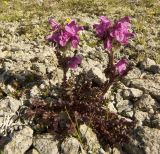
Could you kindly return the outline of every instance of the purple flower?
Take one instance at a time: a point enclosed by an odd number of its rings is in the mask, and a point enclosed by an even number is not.
[[[74,20],[73,19],[70,23],[65,26],[65,31],[69,34],[67,34],[70,38],[71,44],[73,48],[77,48],[79,42],[79,38],[78,33],[79,31],[83,30],[83,27],[78,26]]]
[[[53,20],[49,20],[50,24],[51,24],[53,33],[47,37],[47,40],[52,42],[56,42],[58,44],[62,47],[66,46],[68,42],[71,42],[71,46],[74,48],[77,48],[80,38],[79,40],[78,32],[81,30],[83,30],[83,27],[78,26],[74,20],[73,20],[69,23],[67,24],[63,27],[58,24]]]
[[[129,17],[125,17],[116,22],[114,26],[112,28],[110,32],[110,36],[112,37],[121,44],[124,45],[128,44],[128,42],[129,38],[133,37],[133,33],[129,32],[129,30],[130,26],[131,28],[130,19]]]
[[[77,68],[80,63],[81,65],[82,60],[81,56],[77,55],[78,56],[74,56],[70,58],[69,57],[68,63],[68,67],[72,69],[76,69]]]
[[[104,38],[106,34],[106,32],[109,27],[111,23],[105,16],[101,16],[100,19],[100,23],[98,24],[94,24],[93,27],[96,31],[98,37],[100,38]]]
[[[48,21],[51,25],[52,29],[50,30],[54,31],[60,28],[60,24],[59,24],[55,21],[53,19],[49,19],[49,21]]]
[[[59,36],[60,36],[59,32],[55,32],[57,33],[53,33],[45,38],[47,39],[47,40],[51,42],[54,42],[59,43]]]
[[[121,19],[112,25],[111,24],[111,23],[106,17],[102,16],[100,18],[100,23],[98,24],[93,25],[93,27],[96,31],[98,37],[102,39],[104,43],[104,48],[110,50],[112,49],[112,45],[114,41],[118,42],[122,45],[126,45],[127,44],[129,39],[134,36],[133,33],[129,32],[130,27],[131,29],[130,18],[128,17],[127,16]]]
[[[68,42],[70,38],[67,32],[63,30],[62,29],[59,33],[58,39],[57,43],[59,43],[59,45],[63,47],[66,46],[66,45]]]
[[[117,73],[120,75],[124,75],[126,73],[127,65],[126,67],[127,61],[127,60],[123,58],[116,63],[118,64],[115,64],[115,68]]]
[[[78,31],[83,30],[83,27],[78,26],[74,20],[73,20],[65,26],[65,30],[72,36],[76,36],[78,33]]]

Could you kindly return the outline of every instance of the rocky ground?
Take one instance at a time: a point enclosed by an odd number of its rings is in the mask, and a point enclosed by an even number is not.
[[[42,96],[48,99],[56,98],[57,94],[57,87],[61,84],[63,76],[63,71],[58,66],[58,61],[54,51],[56,50],[52,45],[45,41],[44,37],[48,35],[47,31],[42,30],[47,27],[47,20],[49,16],[56,16],[57,20],[61,17],[66,18],[66,17],[75,18],[87,25],[91,25],[97,21],[97,12],[92,13],[92,5],[87,13],[84,7],[83,15],[81,12],[74,14],[70,13],[65,15],[60,9],[57,16],[51,13],[43,18],[34,17],[29,21],[25,18],[24,20],[10,19],[5,19],[1,18],[0,25],[0,114],[0,153],[9,154],[77,154],[91,153],[102,154],[111,153],[111,148],[104,152],[96,136],[88,126],[84,125],[80,126],[80,133],[86,140],[87,145],[81,144],[77,138],[71,137],[67,138],[63,141],[57,140],[54,135],[48,134],[35,134],[28,121],[21,119],[21,113],[26,107],[26,103],[34,98],[41,98]],[[127,47],[123,48],[121,53],[117,54],[117,58],[124,55],[129,59],[132,64],[133,68],[124,79],[120,82],[112,93],[108,107],[110,111],[116,113],[129,120],[133,118],[137,120],[136,126],[134,132],[131,137],[130,143],[114,148],[113,153],[118,154],[159,154],[160,148],[160,63],[159,59],[160,55],[160,48],[159,43],[160,29],[159,25],[160,19],[160,13],[152,9],[159,4],[155,1],[148,6],[144,6],[140,9],[141,3],[137,2],[129,1],[129,6],[133,5],[137,8],[127,7],[121,13],[117,6],[108,12],[109,17],[117,18],[127,12],[133,17],[133,24],[137,37]],[[85,37],[81,42],[77,52],[83,56],[83,61],[80,67],[75,71],[68,70],[67,76],[76,75],[83,71],[89,72],[91,77],[95,78],[99,81],[103,83],[106,79],[103,71],[107,63],[108,55],[104,53],[101,46],[93,46],[95,38],[90,30],[84,32]],[[105,10],[103,10],[103,6],[99,5],[99,12],[106,14]],[[66,54],[73,55],[72,50],[68,50]],[[140,20],[140,16],[146,18]],[[91,44],[86,41],[90,40]],[[5,3],[4,5],[10,5]],[[86,151],[86,145],[88,150]],[[41,5],[41,3],[36,5]]]

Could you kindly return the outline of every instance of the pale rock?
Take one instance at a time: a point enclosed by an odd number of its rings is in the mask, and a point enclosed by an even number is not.
[[[29,127],[25,126],[27,127],[25,127],[21,130],[17,132],[14,133],[12,138],[10,142],[9,143],[5,145],[4,150],[4,154],[23,154],[29,149],[32,144],[33,130]]]
[[[142,111],[147,112],[153,113],[154,112],[154,108],[155,109],[159,106],[157,102],[149,95],[148,94],[144,94],[139,100],[134,103],[136,109],[138,109]]]
[[[159,64],[155,64],[157,63],[153,60],[149,58],[148,58],[146,59],[144,60],[146,61],[141,62],[140,67],[142,70],[146,70],[151,72],[155,74],[158,73],[160,73],[160,65]]]
[[[58,146],[58,142],[55,138],[55,137],[49,134],[45,134],[43,135],[39,135],[35,136],[34,140],[33,141],[33,145],[35,149],[38,149],[36,150],[40,153],[38,154],[59,154]]]
[[[130,80],[130,85],[131,87],[139,89],[149,93],[153,96],[158,100],[160,101],[160,76],[155,76],[154,78],[150,79],[134,79]]]
[[[142,96],[143,95],[143,91],[142,91],[138,89],[132,88],[127,88],[129,89],[124,89],[123,92],[123,97],[124,99],[137,98]]]
[[[129,112],[125,112],[123,113],[122,111],[122,115],[126,116],[124,117],[132,118],[134,114],[134,112],[132,111],[127,111]]]
[[[56,69],[52,74],[52,78],[49,80],[51,85],[55,86],[55,84],[57,84],[58,82],[58,84],[62,83],[64,75],[64,73],[62,69]]]
[[[88,72],[88,76],[92,78],[97,78],[101,81],[100,82],[104,83],[106,80],[105,74],[103,72],[102,64],[101,64],[96,61],[91,59],[86,59],[88,60],[84,60],[82,64],[81,64],[84,71],[87,72]]]
[[[103,71],[99,68],[95,67],[94,68],[93,67],[91,71],[94,76],[99,78],[103,84],[106,80],[106,78],[104,73],[101,72]]]
[[[7,97],[9,100],[9,105],[10,109],[14,112],[16,112],[22,104],[20,101],[13,98],[9,96]]]
[[[11,85],[7,85],[7,88],[5,89],[7,89],[9,93],[14,93],[15,91],[15,90]]]
[[[5,99],[4,99],[0,101],[0,111],[4,111],[7,110],[9,103],[9,101]]]
[[[139,68],[134,67],[131,71],[130,70],[126,76],[125,76],[123,81],[126,86],[130,86],[131,81],[141,77],[141,70],[137,69]]]
[[[31,98],[32,97],[38,97],[40,94],[41,93],[38,87],[35,85],[35,87],[34,85],[30,91]]]
[[[107,108],[108,106],[109,111],[113,113],[117,113],[117,111],[114,105],[112,105],[116,103],[113,102],[109,102]]]
[[[6,97],[6,98],[0,101],[0,110],[5,110],[3,111],[10,109],[11,109],[12,112],[16,112],[19,108],[21,104],[22,105],[20,101],[13,98],[9,96]]]
[[[42,63],[33,63],[31,69],[39,72],[43,74],[46,74],[46,66]]]
[[[101,147],[98,140],[96,134],[92,131],[93,130],[84,124],[80,126],[80,130],[79,128],[82,138],[84,138],[85,139],[88,147],[88,151],[91,151],[95,153],[99,153],[99,152],[101,148]]]
[[[63,154],[86,154],[86,153],[83,149],[81,144],[80,143],[76,138],[72,137],[68,138],[66,138],[61,145],[61,149]]]
[[[156,65],[155,61],[149,58],[146,58],[142,63],[141,61],[140,68],[143,70],[150,70],[150,68],[152,65]]]
[[[137,110],[136,111],[134,115],[136,121],[137,121],[136,125],[139,126],[143,126],[143,122],[147,119],[149,119],[149,114],[146,112],[141,111]]]
[[[118,113],[124,112],[128,112],[132,111],[133,105],[131,101],[127,100],[123,100],[119,102],[117,102],[116,107],[118,111]]]
[[[143,144],[143,150],[145,154],[159,154],[160,150],[160,131],[159,129],[151,128],[150,128],[146,126],[146,128],[145,126],[141,132],[139,132],[140,139],[141,137],[141,141]]]
[[[13,52],[18,51],[20,50],[20,46],[16,45],[13,45],[10,50]]]

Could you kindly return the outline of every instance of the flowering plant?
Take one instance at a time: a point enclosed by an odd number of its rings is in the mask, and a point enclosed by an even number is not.
[[[52,42],[55,43],[61,47],[65,47],[70,41],[73,48],[77,48],[79,43],[80,38],[79,37],[78,32],[83,30],[83,27],[77,25],[77,22],[76,24],[75,20],[70,21],[70,22],[63,26],[58,23],[52,19],[49,19],[49,22],[51,26],[51,30],[52,34],[48,36],[47,35],[47,40]],[[81,62],[81,60],[82,60],[80,56],[75,56],[73,57],[68,59],[68,67],[72,69],[76,69]]]
[[[106,114],[106,110],[102,107],[105,100],[104,96],[108,90],[114,83],[122,78],[127,72],[127,61],[124,57],[117,62],[114,62],[114,46],[118,47],[122,45],[126,45],[131,37],[133,37],[133,33],[130,30],[131,26],[129,17],[125,17],[116,22],[112,25],[111,21],[104,16],[100,16],[100,23],[92,25],[97,35],[103,42],[105,51],[108,53],[109,61],[108,65],[104,71],[107,79],[104,84],[100,85],[96,85],[93,81],[89,80],[87,76],[84,72],[78,75],[76,78],[67,80],[65,74],[69,70],[65,68],[67,64],[67,68],[75,69],[81,64],[82,60],[81,56],[76,54],[72,57],[68,57],[66,58],[61,56],[60,51],[56,51],[59,62],[66,64],[62,66],[64,73],[64,77],[60,93],[57,102],[52,103],[48,104],[41,100],[37,100],[33,101],[31,106],[27,113],[33,117],[34,117],[35,123],[39,123],[41,125],[45,125],[48,130],[53,130],[61,133],[66,131],[70,132],[77,128],[79,124],[86,123],[90,125],[97,134],[104,142],[112,147],[117,143],[127,142],[130,129],[134,127],[134,122],[127,121],[122,118],[120,119],[117,114],[110,113]],[[47,40],[57,44],[57,48],[60,49],[64,47],[69,43],[71,43],[71,47],[75,49],[77,48],[80,40],[78,33],[79,31],[83,30],[83,27],[78,26],[74,19],[67,24],[61,25],[50,18],[49,22],[51,25],[51,35],[47,36]],[[67,114],[67,118],[63,119],[60,112],[64,112]]]
[[[135,35],[131,32],[130,33],[131,28],[130,17],[127,16],[113,23],[106,17],[104,16],[100,16],[100,21],[98,24],[94,24],[93,27],[95,29],[97,37],[98,37],[102,40],[104,45],[104,49],[108,51],[107,52],[109,57],[109,65],[105,72],[106,74],[109,73],[109,82],[113,83],[116,79],[116,78],[124,76],[127,72],[127,60],[124,58],[120,59],[115,65],[114,58],[114,47],[117,48],[121,46],[122,45],[127,45],[130,38],[131,38]]]

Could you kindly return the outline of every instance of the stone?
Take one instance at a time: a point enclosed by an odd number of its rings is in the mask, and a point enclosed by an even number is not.
[[[46,66],[42,63],[33,63],[31,69],[39,72],[43,74],[46,74]]]
[[[108,108],[110,112],[115,113],[117,113],[117,110],[113,104],[115,103],[113,102],[109,102],[107,108]]]
[[[127,75],[125,76],[123,81],[122,81],[126,86],[130,86],[131,81],[141,77],[141,70],[135,67],[130,71],[129,71]]]
[[[9,104],[8,100],[4,99],[0,101],[0,111],[4,111],[8,109]]]
[[[14,112],[16,112],[22,104],[20,101],[13,98],[9,96],[7,97],[9,100],[9,105],[10,109]]]
[[[32,97],[38,97],[40,94],[41,93],[38,87],[35,85],[35,87],[34,85],[30,91],[31,98]]]
[[[158,113],[154,115],[150,118],[151,123],[151,127],[153,127],[159,129],[160,129],[160,114]]]
[[[54,70],[54,72],[52,74],[52,78],[49,80],[51,85],[56,86],[54,85],[58,83],[59,84],[63,82],[64,73],[62,69],[58,69]]]
[[[154,113],[154,109],[155,109],[159,106],[157,102],[149,95],[148,94],[144,94],[139,100],[134,103],[135,108],[144,112],[147,112]]]
[[[87,150],[94,153],[99,153],[99,152],[101,149],[101,147],[96,135],[92,130],[92,129],[87,126],[84,124],[82,125],[81,125],[79,129],[83,140],[83,137],[86,141],[86,145],[87,143],[88,148]]]
[[[132,102],[128,100],[120,100],[122,101],[117,102],[116,107],[118,111],[118,113],[127,112],[131,111],[133,107],[133,106]]]
[[[99,79],[100,79],[100,80],[103,84],[106,80],[105,74],[101,72],[103,71],[99,68],[95,67],[91,69],[91,74],[92,74]]]
[[[12,112],[16,112],[19,108],[21,104],[22,106],[22,103],[20,101],[13,98],[9,96],[6,97],[6,98],[0,101],[0,110],[5,110],[3,111],[8,110],[10,109]]]
[[[142,62],[140,63],[140,67],[143,71],[144,70],[154,73],[152,74],[160,73],[160,64],[155,64],[157,63],[153,60],[149,58],[147,58]]]
[[[149,114],[146,112],[141,111],[137,110],[136,109],[134,116],[134,117],[136,121],[136,125],[139,126],[143,126],[144,121],[147,119],[149,119]]]
[[[87,59],[83,61],[81,65],[82,65],[83,70],[89,74],[87,75],[91,78],[93,78],[97,79],[98,82],[104,83],[105,80],[106,82],[106,78],[104,73],[102,72],[104,71],[102,67],[102,64],[101,64],[94,60],[90,59]]]
[[[76,138],[72,137],[68,138],[66,138],[61,145],[61,150],[63,154],[86,154],[86,153],[83,149],[81,144],[80,143]]]
[[[147,92],[149,93],[159,101],[160,101],[160,76],[158,76],[158,77],[150,79],[137,79],[139,78],[131,80],[130,81],[130,86],[144,91],[147,93]]]
[[[27,127],[25,127],[21,130],[17,132],[14,133],[12,138],[10,142],[9,143],[5,145],[4,150],[4,154],[23,154],[29,149],[32,144],[33,130],[29,127],[25,126]]]
[[[140,68],[143,70],[150,70],[150,68],[152,65],[156,65],[156,62],[153,60],[149,58],[147,58],[142,62],[140,64]]]
[[[115,95],[115,99],[116,103],[117,103],[123,100],[122,93],[122,89],[118,89]]]
[[[20,46],[15,45],[13,46],[12,46],[10,50],[13,52],[18,51],[20,50]]]
[[[48,134],[44,134],[42,135],[38,135],[34,137],[33,144],[34,148],[38,150],[37,151],[41,154],[59,154],[58,143],[58,142],[53,135]]]
[[[160,130],[158,129],[152,128],[148,128],[150,127],[145,126],[138,134],[141,140],[141,144],[142,142],[143,144],[142,148],[145,154],[159,154],[160,150]]]
[[[142,91],[138,89],[132,88],[127,88],[129,89],[125,89],[121,92],[124,94],[122,94],[124,99],[138,98],[142,96],[143,95],[143,91]]]

